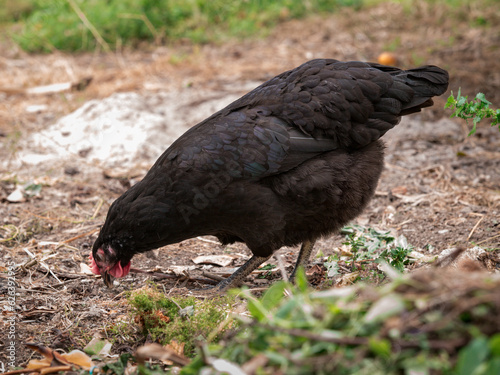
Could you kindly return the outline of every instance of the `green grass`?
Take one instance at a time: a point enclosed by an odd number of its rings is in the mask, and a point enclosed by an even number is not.
[[[144,41],[151,43],[162,44],[185,39],[195,43],[219,42],[231,38],[261,37],[267,35],[274,26],[281,22],[314,14],[333,13],[341,7],[349,6],[358,8],[375,5],[390,0],[276,0],[272,1],[256,0],[237,1],[215,0],[211,1],[205,0],[0,0],[0,29],[6,29],[12,38],[27,52],[50,52],[56,50],[73,52],[78,51],[91,51],[97,49],[112,50],[125,45],[133,47]],[[450,9],[452,18],[468,17],[471,7],[478,8],[495,7],[495,0],[425,0],[432,6],[445,6]],[[418,8],[413,0],[393,0],[392,2],[400,4],[411,14]],[[488,27],[491,21],[485,16],[478,16],[471,21],[471,27]],[[393,42],[388,46],[394,48]]]
[[[211,365],[202,358],[220,358],[240,366],[259,356],[265,358],[257,374],[369,374],[373,375],[402,374],[498,374],[500,369],[500,335],[485,322],[485,316],[495,315],[498,304],[490,304],[495,298],[497,288],[486,281],[480,290],[474,284],[467,285],[455,295],[446,290],[435,289],[433,285],[421,282],[419,276],[402,276],[381,288],[374,288],[367,284],[359,284],[350,288],[326,290],[319,292],[309,289],[304,272],[298,272],[297,287],[281,281],[271,286],[261,298],[256,298],[247,289],[240,292],[246,298],[252,320],[244,319],[239,331],[228,342],[212,345],[180,372],[185,375],[199,374],[202,370],[210,374]],[[437,343],[455,345],[455,350],[450,351],[437,347],[431,347]],[[465,300],[473,303],[466,307],[461,303]],[[458,309],[463,309],[461,314],[454,314]]]
[[[194,297],[175,297],[169,298],[155,288],[149,286],[132,292],[128,299],[133,311],[134,319],[145,335],[150,335],[153,340],[169,345],[174,339],[178,344],[185,344],[185,355],[193,355],[196,342],[216,341],[228,327],[234,328],[237,324],[229,318],[229,311],[234,301],[234,297],[220,297],[201,302]]]
[[[4,2],[4,20],[9,17],[19,21],[11,36],[24,50],[32,52],[49,52],[54,50],[73,51],[93,50],[99,46],[107,50],[119,45],[134,45],[141,41],[151,41],[162,42],[183,39],[188,39],[196,43],[202,43],[223,40],[228,37],[240,38],[264,35],[276,24],[285,20],[303,17],[310,14],[318,14],[332,12],[342,6],[362,6],[362,0],[280,0],[271,1],[255,0],[240,1],[206,0],[107,0],[32,0],[27,3],[22,12],[17,10],[18,6],[10,5],[11,0],[0,0],[0,7]]]

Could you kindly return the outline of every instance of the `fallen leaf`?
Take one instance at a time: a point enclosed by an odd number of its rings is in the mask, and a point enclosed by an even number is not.
[[[227,267],[228,266],[232,263],[233,259],[234,258],[229,256],[223,255],[210,255],[206,256],[199,256],[191,260],[196,264],[211,264],[223,267]]]
[[[156,310],[154,313],[155,317],[159,320],[164,321],[162,322],[166,323],[170,322],[170,318],[169,317],[164,315],[160,310]]]
[[[24,188],[23,190],[22,186],[17,186],[15,190],[10,194],[6,198],[8,202],[15,203],[25,202],[24,192]]]
[[[321,267],[319,265],[315,265],[310,268],[310,269],[306,271],[306,275],[309,276],[311,276],[320,273],[322,275],[323,275],[323,271]]]
[[[32,87],[20,91],[30,95],[41,95],[52,94],[71,90],[82,91],[89,85],[92,80],[92,77],[85,77],[75,82],[68,82],[58,83],[47,85]]]
[[[94,355],[100,357],[109,356],[112,345],[108,340],[99,338],[95,337],[84,347],[83,351],[89,355],[94,356]]]
[[[93,275],[93,273],[90,267],[90,266],[85,263],[80,263],[80,273],[88,275]]]
[[[351,251],[351,247],[346,245],[341,245],[340,247],[332,249],[336,252],[339,253],[340,253],[341,256],[346,256],[350,257],[354,255],[353,254]]]
[[[180,343],[174,340],[173,339],[170,343],[165,345],[164,347],[168,350],[170,350],[178,355],[183,356],[184,356],[184,351],[185,343]],[[174,362],[170,360],[161,360],[164,364],[169,365],[174,365]]]
[[[147,344],[137,349],[136,354],[136,358],[141,361],[144,361],[148,359],[157,359],[163,361],[169,360],[178,365],[184,366],[190,363],[190,359],[186,357],[181,353],[177,352],[178,348],[174,348],[167,346],[162,346],[159,344]]]
[[[38,113],[46,111],[48,108],[48,106],[44,104],[37,104],[39,105],[33,104],[35,105],[29,105],[25,107],[25,111],[28,113]]]
[[[129,180],[135,178],[140,177],[146,174],[146,171],[142,170],[134,169],[115,168],[111,169],[107,169],[103,171],[104,178],[105,177],[111,179],[125,180]]]
[[[186,317],[188,318],[194,315],[194,306],[190,305],[180,310],[179,311],[179,315],[184,318]]]
[[[72,367],[68,365],[64,365],[62,366],[57,366],[47,367],[40,370],[40,375],[43,375],[52,373],[56,373],[62,371],[71,371],[72,369]]]
[[[91,358],[88,356],[83,352],[79,350],[74,350],[66,354],[61,354],[61,358],[62,357],[70,363],[78,366],[83,369],[88,370],[92,368],[93,364]],[[109,347],[111,347],[111,345],[109,342]]]
[[[218,371],[225,373],[227,373],[230,375],[247,375],[242,369],[242,368],[235,364],[224,359],[217,359],[212,362],[212,364],[213,368]]]
[[[65,353],[61,354],[45,346],[34,343],[26,343],[25,345],[29,348],[41,354],[45,358],[41,359],[34,359],[30,360],[26,368],[30,370],[38,372],[41,374],[45,374],[63,371],[69,371],[76,367],[78,369],[90,370],[93,366],[91,359],[86,354],[79,350],[74,350],[69,353]]]
[[[395,294],[390,294],[376,301],[371,307],[366,314],[364,318],[365,322],[369,323],[382,321],[403,311],[405,307],[404,302],[401,297]]]
[[[357,271],[355,272],[353,272],[342,275],[337,284],[337,286],[347,286],[352,284],[359,276],[359,272]]]
[[[406,186],[397,186],[392,189],[391,188],[391,193],[394,194],[405,195],[408,191],[408,190]]]
[[[180,266],[172,265],[168,267],[167,272],[159,271],[162,273],[169,273],[173,274],[177,276],[183,276],[189,271],[194,270],[198,267],[194,266]]]
[[[27,369],[34,370],[38,370],[42,368],[49,367],[50,367],[51,363],[51,360],[47,358],[45,358],[40,360],[38,359],[34,359],[30,360],[26,367]]]

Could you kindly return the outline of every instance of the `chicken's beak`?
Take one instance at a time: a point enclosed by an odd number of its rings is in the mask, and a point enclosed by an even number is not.
[[[113,286],[114,277],[110,274],[109,274],[107,270],[105,270],[102,275],[103,280],[106,285],[108,288],[112,288]]]

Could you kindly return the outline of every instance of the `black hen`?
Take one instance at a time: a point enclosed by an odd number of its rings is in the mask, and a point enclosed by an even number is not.
[[[435,66],[426,66],[406,71],[373,63],[345,62],[329,59],[313,60],[273,78],[189,130],[170,146],[156,162],[145,177],[115,201],[110,208],[104,225],[93,247],[93,271],[101,274],[109,287],[113,278],[125,275],[129,271],[131,258],[136,254],[201,235],[214,235],[224,244],[243,241],[253,253],[252,258],[216,288],[222,291],[234,286],[281,247],[302,244],[293,276],[298,266],[307,262],[316,239],[334,232],[361,213],[373,194],[383,167],[383,144],[378,139],[400,121],[401,116],[416,112],[433,104],[431,97],[443,94],[448,86],[448,72]]]

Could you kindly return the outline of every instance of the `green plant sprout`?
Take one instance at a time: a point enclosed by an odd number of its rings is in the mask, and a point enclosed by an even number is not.
[[[493,109],[488,107],[493,103],[488,101],[483,93],[478,93],[475,98],[475,99],[469,102],[467,96],[461,96],[461,89],[459,88],[456,99],[453,94],[453,91],[449,97],[448,96],[447,102],[444,108],[449,108],[455,112],[450,117],[456,117],[465,119],[467,123],[469,119],[473,119],[473,127],[469,133],[469,136],[474,134],[476,131],[476,127],[479,122],[485,118],[492,118],[492,126],[498,125],[500,131],[500,109]]]

